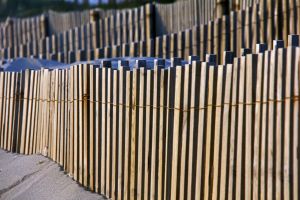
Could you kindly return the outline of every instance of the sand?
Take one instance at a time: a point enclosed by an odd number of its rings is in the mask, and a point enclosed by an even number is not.
[[[51,200],[80,199],[86,200],[99,199],[106,199],[106,198],[98,194],[86,190],[79,185],[60,168],[58,164],[43,156],[39,155],[20,155],[6,152],[0,149],[0,199],[33,200]]]

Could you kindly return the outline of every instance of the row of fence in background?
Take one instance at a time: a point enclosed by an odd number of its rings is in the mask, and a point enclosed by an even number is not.
[[[171,33],[178,32],[182,30],[190,28],[196,25],[199,25],[207,23],[215,17],[214,13],[215,9],[215,4],[216,0],[186,0],[184,1],[180,1],[170,4],[155,4],[155,24],[156,35],[158,36]]]
[[[132,9],[125,9],[119,10],[113,9],[107,10],[97,9],[94,9],[82,11],[76,11],[64,13],[52,11],[48,11],[47,14],[49,21],[49,25],[48,29],[49,29],[48,35],[52,35],[61,33],[89,23],[106,18],[117,15],[122,15],[122,13],[129,12],[133,12]]]
[[[74,179],[87,188],[115,199],[225,199],[251,199],[268,198],[299,199],[299,126],[300,122],[299,101],[300,56],[299,37],[291,35],[288,48],[280,48],[275,43],[273,51],[266,51],[258,45],[257,54],[248,54],[239,58],[227,59],[226,65],[214,65],[212,55],[207,57],[207,62],[194,61],[181,67],[174,63],[166,69],[162,61],[156,63],[153,69],[146,68],[144,61],[138,61],[135,68],[130,70],[120,62],[117,70],[111,69],[109,63],[103,62],[100,66],[84,65],[77,65],[65,70],[57,70],[25,71],[21,73],[7,72],[0,72],[0,142],[1,148],[24,154],[42,153],[60,164]]]
[[[292,1],[288,4],[282,4],[281,10],[277,7],[281,4],[273,4],[269,6],[265,1],[263,1],[243,10],[232,12],[227,16],[223,16],[200,26],[195,26],[191,28],[175,33],[168,34],[155,38],[155,42],[154,49],[154,56],[165,58],[175,57],[179,57],[187,59],[189,55],[195,55],[200,56],[203,61],[205,58],[206,54],[217,54],[217,63],[223,63],[223,51],[233,51],[235,56],[240,56],[246,51],[254,51],[257,43],[266,43],[265,49],[271,49],[273,44],[273,40],[287,40],[289,34],[300,34],[300,22],[299,18],[300,10],[300,2]],[[238,50],[243,49],[243,51]]]
[[[31,41],[21,45],[15,45],[3,50],[2,58],[27,57],[33,55],[35,56],[51,54],[56,54],[63,51],[66,55],[68,51],[74,51],[82,49],[90,49],[103,48],[106,46],[111,46],[119,44],[141,41],[143,41],[149,38],[153,38],[152,20],[153,10],[153,6],[150,4],[139,8],[123,11],[109,17],[92,22],[59,34],[52,35],[52,37],[44,37],[41,39],[36,38]]]
[[[6,22],[1,24],[0,29],[0,47],[3,48],[18,46],[36,42],[47,37],[53,37],[53,35],[59,35],[67,31],[83,26],[90,26],[93,22],[104,23],[98,21],[107,21],[109,29],[118,29],[122,28],[124,30],[134,32],[133,30],[128,30],[127,26],[132,27],[139,25],[141,26],[147,23],[147,17],[153,20],[152,13],[153,11],[152,4],[146,4],[148,5],[133,9],[115,10],[109,10],[105,11],[98,9],[84,11],[61,13],[50,11],[40,16],[23,19],[15,18],[8,18]],[[144,16],[145,7],[150,8],[151,16]],[[105,31],[110,35],[110,30]],[[132,41],[123,41],[127,43]],[[139,39],[145,39],[144,37]],[[153,29],[151,33],[152,35]]]
[[[47,12],[48,20],[48,36],[55,34],[61,33],[68,30],[73,29],[73,28],[82,26],[82,25],[90,23],[91,19],[90,18],[90,12],[89,10],[83,11],[76,11],[64,13],[56,12],[51,10]]]
[[[191,28],[192,26],[199,25],[207,23],[215,18],[220,17],[225,13],[223,12],[236,11],[244,9],[250,6],[252,6],[256,3],[265,4],[269,7],[276,4],[279,0],[268,0],[270,1],[264,0],[259,1],[257,0],[193,0],[185,0],[181,1],[175,1],[174,3],[164,4],[156,3],[154,4],[155,22],[154,26],[156,31],[155,35],[160,36],[164,34],[168,34],[181,31],[185,29]],[[92,21],[91,18],[86,17],[89,21],[85,21],[85,23],[76,20],[76,23],[73,23],[72,15],[55,13],[49,20],[54,19],[58,19],[53,21],[53,25],[50,29],[52,34],[59,33],[78,26],[85,24]],[[115,15],[121,11],[119,10],[106,10],[106,11],[98,9],[97,12],[102,18],[107,17],[111,15]],[[62,24],[67,24],[66,26],[62,26]],[[224,5],[226,10],[223,10]],[[65,27],[69,27],[67,30]]]
[[[299,21],[300,5],[290,3],[287,7],[283,7],[282,12],[278,13],[258,4],[241,11],[235,12],[231,12],[230,16],[224,16],[208,23],[204,25],[194,27],[180,32],[149,39],[151,34],[151,7],[146,6],[145,9],[140,9],[141,16],[147,17],[147,23],[138,23],[134,26],[117,26],[119,20],[108,20],[111,19],[122,19],[112,17],[105,20],[101,20],[52,37],[40,40],[39,43],[31,43],[18,47],[2,49],[0,52],[1,58],[29,57],[32,56],[56,60],[63,62],[70,63],[77,61],[90,60],[102,58],[133,56],[135,57],[146,56],[165,58],[178,57],[187,59],[189,55],[198,55],[204,62],[206,54],[217,54],[217,63],[223,63],[223,51],[232,51],[236,57],[244,54],[238,49],[245,49],[242,51],[250,51],[255,50],[257,43],[265,43],[269,45],[264,48],[271,49],[273,40],[278,39],[287,40],[288,34],[300,34],[300,19]],[[140,41],[129,43],[125,41]]]
[[[25,44],[32,41],[37,41],[46,37],[47,33],[47,17],[44,15],[40,15],[40,16],[28,18],[21,19],[17,18],[9,18],[5,21],[6,22],[1,24],[0,29],[0,48],[4,48],[18,46],[21,44]]]
[[[48,34],[49,36],[57,34],[62,33],[71,29],[85,25],[99,20],[103,20],[106,18],[115,18],[115,19],[121,16],[122,19],[130,18],[131,15],[132,19],[131,21],[137,21],[140,19],[144,19],[144,17],[138,16],[138,18],[135,18],[134,15],[138,15],[141,11],[139,10],[143,10],[145,6],[141,6],[141,7],[129,9],[121,9],[119,10],[115,9],[103,10],[98,8],[96,9],[87,10],[83,11],[76,11],[65,13],[58,12],[52,11],[48,11],[47,14],[49,21],[49,28],[48,26],[49,31]],[[121,24],[119,25],[122,25],[122,21]]]
[[[139,11],[145,7],[143,5],[141,8],[118,10],[104,10],[98,9],[64,13],[49,11],[45,14],[38,16],[24,19],[14,18],[8,18],[6,22],[1,24],[0,29],[0,48],[13,47],[35,42],[48,36],[57,35],[75,28],[89,24],[96,21],[101,20],[115,21],[119,18],[125,20],[131,18],[132,24],[135,21],[146,19],[138,15]],[[150,17],[151,29],[150,36],[151,38],[162,35],[181,31],[192,27],[193,26],[207,23],[217,17],[221,17],[224,12],[221,11],[217,16],[215,13],[218,4],[223,5],[223,0],[214,1],[208,0],[187,0],[185,1],[180,1],[170,4],[151,4],[153,7],[151,13],[153,13]],[[130,26],[130,21],[123,25]],[[253,5],[249,3],[243,3],[246,5]],[[136,41],[123,41],[126,42],[138,42]]]
[[[185,29],[189,29],[193,26],[199,25],[206,24],[210,21],[220,17],[225,14],[228,14],[232,11],[236,11],[245,10],[249,7],[252,7],[257,4],[264,8],[263,10],[273,14],[278,12],[285,7],[291,5],[299,5],[298,0],[290,0],[285,2],[281,0],[185,0],[181,1],[177,1],[173,3],[167,4],[154,3],[154,12],[155,20],[154,24],[156,33],[153,35],[160,36],[164,34],[168,34],[181,31]],[[104,12],[103,10],[97,10],[98,15],[102,18],[122,12],[122,10],[109,10]],[[66,19],[63,14],[55,14],[57,24],[63,23],[64,24],[69,24],[71,20],[69,15]],[[53,27],[53,31],[50,33],[60,33],[67,30],[63,27],[59,25],[57,28]],[[76,26],[84,25],[83,24],[77,23]],[[93,21],[91,17],[89,22],[90,22]],[[69,29],[74,28],[74,26],[69,28]]]

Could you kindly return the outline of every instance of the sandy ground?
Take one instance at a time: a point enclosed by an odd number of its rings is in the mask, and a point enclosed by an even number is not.
[[[92,200],[96,199],[101,200],[106,198],[86,190],[80,186],[61,170],[59,166],[54,162],[40,155],[32,155],[28,156],[16,154],[8,153],[0,149],[0,199],[33,200],[56,200],[75,199]]]

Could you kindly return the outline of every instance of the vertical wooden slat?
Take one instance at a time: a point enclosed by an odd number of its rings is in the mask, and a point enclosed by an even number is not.
[[[79,163],[79,128],[78,130],[79,125],[78,121],[79,117],[79,99],[78,95],[79,87],[78,83],[79,83],[78,77],[79,67],[75,65],[71,67],[71,72],[73,76],[73,101],[74,119],[74,126],[73,124],[74,130],[74,170],[73,175],[74,173],[74,179],[77,181],[79,181],[80,173],[79,175],[80,170]]]
[[[52,122],[48,125],[51,127],[49,131],[52,142],[51,147],[51,153],[50,153],[53,160],[55,161],[58,159],[57,154],[57,147],[58,143],[57,141],[58,135],[57,137],[58,125],[57,119],[58,113],[58,92],[59,94],[58,87],[58,70],[56,69],[51,72],[51,87],[52,93],[50,97],[51,105],[51,107],[52,111],[50,115],[50,120]],[[42,123],[40,127],[41,137],[42,137],[43,130],[45,125],[45,119],[44,121],[45,115],[45,107],[47,99],[46,99],[44,90],[42,90],[41,98],[44,99],[41,104],[42,108],[41,119],[42,117]],[[43,81],[43,86],[41,87],[45,87],[45,73],[42,73]]]
[[[64,79],[65,84],[64,88],[65,92],[64,105],[65,105],[64,114],[65,125],[64,126],[64,155],[63,159],[64,165],[64,169],[67,173],[69,170],[69,163],[68,161],[70,153],[70,148],[69,143],[70,145],[69,124],[69,85],[69,78],[70,80],[69,74],[69,70],[64,70],[65,74],[65,81]],[[48,110],[50,110],[49,106],[49,102],[48,105]],[[48,92],[48,97],[49,95],[49,90]],[[48,123],[49,125],[49,120]]]
[[[89,170],[89,186],[92,191],[95,191],[95,164],[95,154],[96,154],[95,150],[96,150],[95,146],[96,138],[95,140],[96,134],[95,126],[96,120],[95,121],[96,108],[96,104],[95,100],[96,90],[95,91],[96,85],[95,85],[97,77],[96,78],[95,68],[94,66],[90,66],[87,73],[89,73],[89,84],[89,97],[90,103],[89,101],[90,106],[89,111],[89,138],[89,165],[88,172]]]
[[[60,156],[61,148],[60,150],[61,144],[61,122],[62,124],[61,119],[61,74],[62,74],[61,70],[57,70],[57,97],[56,95],[57,101],[57,106],[56,121],[57,125],[56,126],[56,133],[55,131],[56,137],[56,160],[55,160],[58,164],[60,161]],[[44,106],[45,108],[45,105]],[[45,127],[45,124],[44,125]]]
[[[195,176],[196,177],[191,180],[195,181],[195,185],[193,189],[191,190],[195,192],[195,198],[199,200],[202,196],[203,198],[204,178],[203,170],[204,166],[204,152],[205,154],[204,145],[204,139],[205,141],[204,135],[205,129],[204,131],[205,123],[205,109],[207,98],[207,90],[206,90],[208,82],[208,72],[209,72],[207,63],[202,62],[201,66],[200,79],[200,84],[199,91],[196,91],[200,93],[199,104],[199,108],[198,112],[199,114],[198,125],[199,129],[196,138],[195,137],[196,143],[196,157]]]
[[[10,106],[10,100],[11,82],[12,74],[9,72],[7,72],[7,77],[6,82],[7,82],[6,86],[5,99],[5,108],[6,110],[4,118],[5,116],[5,118],[3,126],[4,136],[4,144],[3,148],[6,150],[8,150],[8,142],[9,134],[8,130],[9,126],[9,122]],[[26,142],[26,144],[26,154],[28,154],[27,152],[28,146]],[[26,121],[29,123],[30,121],[31,120]],[[27,136],[27,141],[29,141],[28,138]]]
[[[13,139],[13,145],[14,147],[13,152],[19,153],[20,143],[19,144],[20,138],[19,132],[20,130],[20,118],[22,111],[22,107],[21,92],[23,88],[23,84],[22,80],[23,77],[21,72],[19,72],[18,74],[17,72],[16,89],[14,96],[16,105],[16,111],[14,117]],[[0,90],[0,111],[2,111],[2,101],[1,96],[3,95],[2,90],[3,92],[3,88],[1,89]],[[0,79],[3,78],[3,73],[0,73]],[[0,88],[2,85],[2,81],[4,80],[0,80]],[[1,132],[0,134],[0,146],[1,144]],[[1,113],[0,115],[0,125],[1,123]]]
[[[292,106],[291,106],[293,102],[289,99],[285,99],[284,110],[284,125],[283,123],[284,129],[282,141],[283,140],[282,144],[283,158],[282,157],[283,165],[282,164],[283,170],[282,168],[283,173],[282,175],[283,181],[282,185],[283,189],[283,198],[286,199],[290,199],[291,197],[291,191],[292,187],[291,178],[291,173],[292,165],[291,167],[292,142],[293,137],[292,133],[293,133],[292,121],[293,111],[294,111]],[[294,80],[293,79],[293,73],[295,65],[294,60],[295,52],[295,48],[291,47],[288,47],[287,52],[287,62],[283,63],[282,67],[286,69],[285,90],[286,94],[285,92],[286,97],[292,97],[290,96],[294,94],[292,85]]]
[[[187,150],[188,146],[187,142],[188,128],[188,123],[189,125],[188,118],[190,112],[188,104],[189,94],[188,95],[189,90],[190,80],[189,78],[191,67],[188,63],[182,69],[183,74],[181,80],[182,78],[181,92],[180,97],[181,99],[180,106],[182,110],[180,114],[179,123],[179,141],[178,156],[179,154],[178,167],[179,171],[178,172],[179,176],[178,185],[180,189],[177,192],[177,198],[180,199],[184,199],[185,197],[185,189],[186,181],[185,183],[186,170]]]
[[[275,135],[274,136],[274,143],[277,145],[274,145],[274,158],[275,156],[274,171],[275,176],[274,178],[275,183],[274,190],[277,192],[275,193],[277,198],[281,198],[281,187],[282,181],[281,183],[282,161],[282,147],[281,143],[283,139],[282,137],[283,133],[283,117],[282,113],[284,110],[284,103],[280,103],[280,101],[285,98],[284,97],[285,89],[283,81],[285,80],[284,74],[285,76],[285,67],[283,67],[285,64],[286,50],[284,49],[276,49],[272,50],[278,52],[276,56],[278,60],[276,64],[276,71],[277,71],[275,75],[276,83],[275,87],[276,89],[276,93],[274,94],[274,98],[276,107],[276,119],[275,123],[276,128],[274,131]]]
[[[274,154],[273,155],[274,149],[274,136],[275,132],[274,127],[275,113],[273,112],[277,112],[273,109],[275,109],[274,101],[270,101],[268,105],[269,105],[268,120],[268,129],[267,127],[268,136],[267,141],[268,139],[268,145],[267,150],[268,148],[267,161],[267,197],[272,199],[273,195],[273,190],[274,184],[273,178],[274,162],[273,164],[274,156],[273,158]],[[275,70],[277,59],[276,54],[277,56],[277,51],[272,51],[271,54],[270,61],[269,66],[270,64],[269,75],[269,92],[268,99],[275,99]]]
[[[83,74],[82,81],[82,92],[83,108],[82,106],[83,112],[83,120],[80,122],[82,122],[83,134],[83,179],[83,185],[87,187],[88,185],[89,180],[88,173],[89,168],[88,157],[89,140],[89,130],[90,132],[89,122],[90,122],[88,117],[89,109],[88,103],[89,95],[88,83],[89,77],[89,65],[85,64],[84,63],[82,69]]]
[[[213,150],[210,145],[214,145],[214,128],[213,126],[215,119],[214,120],[215,114],[215,109],[213,106],[215,102],[215,95],[214,91],[216,87],[217,81],[216,70],[217,72],[217,67],[209,66],[208,73],[208,87],[207,104],[204,106],[207,106],[206,112],[207,111],[206,121],[204,125],[205,129],[204,144],[204,183],[203,188],[204,186],[203,194],[205,199],[211,198],[210,194],[212,194],[210,192],[212,188],[212,175],[213,171],[211,163],[213,156]]]
[[[262,107],[261,132],[261,136],[260,167],[260,198],[266,198],[267,192],[267,158],[268,148],[267,150],[268,145],[267,144],[268,140],[267,136],[268,136],[267,132],[268,118],[268,110],[269,106],[267,102],[268,100],[268,91],[269,85],[268,83],[269,79],[270,57],[271,53],[269,51],[265,51],[263,55],[264,55],[263,60],[263,75],[264,73],[263,79],[263,83],[262,102],[266,102],[267,103],[263,103]]]
[[[6,119],[5,114],[7,111],[6,112],[6,107],[7,103],[6,102],[7,82],[7,76],[8,76],[6,72],[4,72],[3,81],[3,98],[2,98],[3,100],[2,105],[3,107],[1,115],[2,120],[1,121],[1,136],[2,134],[1,141],[1,148],[5,149],[6,141],[5,143],[6,138],[5,129],[5,121]]]
[[[3,148],[4,132],[3,130],[2,132],[2,124],[4,119],[3,115],[4,111],[4,107],[5,103],[4,98],[5,93],[3,92],[5,92],[4,88],[5,82],[5,74],[6,73],[2,72],[0,74],[0,112],[1,110],[0,119],[0,147]],[[20,139],[19,140],[20,142]]]
[[[252,160],[253,156],[252,154],[254,139],[253,137],[254,133],[254,120],[255,104],[252,103],[254,99],[255,95],[256,88],[255,87],[256,83],[257,57],[256,55],[247,55],[246,58],[246,78],[245,82],[246,86],[246,91],[247,91],[245,99],[246,105],[246,121],[245,142],[245,195],[245,199],[251,199],[252,197],[252,174],[252,164],[253,166]],[[249,145],[250,141],[252,145]],[[248,144],[246,144],[247,141]]]
[[[49,74],[47,69],[43,70],[42,70],[44,74],[45,80],[46,89],[42,91],[44,92],[43,97],[45,99],[44,104],[44,116],[43,120],[44,120],[43,124],[44,126],[44,130],[48,130],[49,125],[49,111],[50,113],[49,106],[49,87],[47,87],[49,78]],[[40,151],[45,156],[49,155],[48,154],[48,131],[47,132],[43,132],[43,136],[42,145]]]
[[[77,94],[78,100],[78,104],[79,102],[78,109],[78,114],[79,118],[78,119],[78,128],[79,134],[78,132],[79,138],[79,142],[78,146],[79,150],[78,149],[79,157],[79,164],[78,168],[79,174],[79,182],[80,184],[84,184],[84,180],[83,174],[84,166],[83,155],[84,157],[83,146],[83,136],[84,138],[83,131],[84,127],[83,126],[83,87],[83,81],[84,67],[81,65],[79,65],[78,68],[78,96]]]
[[[42,73],[40,70],[37,74],[38,78],[37,87],[36,98],[36,108],[34,122],[35,123],[34,128],[34,140],[33,153],[37,153],[38,149],[38,140],[40,140],[39,136],[40,134],[39,128],[40,128],[39,124],[41,109],[41,104],[42,100],[41,95],[42,86],[41,88],[42,82],[41,84],[42,78]],[[49,77],[49,82],[47,82],[49,89],[52,89],[51,85],[51,80]],[[49,145],[49,151],[48,149],[49,154],[48,154],[50,158],[51,156],[51,152],[49,152],[51,150],[50,148],[52,145],[52,140],[51,143]],[[49,132],[48,130],[49,135],[51,133],[50,131],[51,127],[49,127]],[[51,111],[50,114],[52,114]]]
[[[65,75],[65,70],[61,70],[60,85],[60,94],[61,92],[60,100],[60,139],[59,146],[60,144],[59,155],[59,162],[61,166],[64,166],[64,153],[65,149],[64,145],[65,137],[65,120],[64,116],[65,112]]]
[[[163,69],[158,70],[158,72],[159,77],[158,80],[159,84],[158,85],[160,91],[160,95],[157,101],[157,105],[159,106],[159,112],[158,129],[159,131],[157,136],[158,140],[158,162],[157,177],[156,189],[157,199],[161,200],[164,196],[165,190],[164,184],[165,176],[165,172],[164,174],[166,160],[165,159],[166,152],[164,148],[167,148],[167,145],[165,141],[167,133],[165,132],[164,132],[166,125],[166,111],[165,106],[166,96],[167,90],[164,90],[168,87],[165,84],[165,83],[168,77],[168,71]]]
[[[123,116],[123,126],[125,131],[124,132],[124,136],[123,161],[124,159],[123,166],[123,175],[122,196],[125,200],[128,199],[128,194],[130,194],[130,191],[128,191],[130,184],[129,180],[130,172],[130,159],[128,159],[130,154],[130,135],[131,125],[130,123],[132,119],[130,113],[130,100],[132,91],[131,84],[132,79],[131,78],[131,72],[127,70],[127,71],[124,72],[123,77],[123,86],[122,88],[120,87],[121,90],[124,90],[123,99],[123,103],[126,105],[123,105]]]
[[[295,198],[293,199],[298,199],[299,197],[299,159],[298,155],[299,141],[299,134],[298,136],[299,126],[300,115],[299,108],[299,100],[298,98],[298,103],[296,97],[298,96],[299,99],[299,93],[300,93],[299,88],[300,80],[299,82],[300,74],[300,65],[299,60],[300,50],[298,46],[296,49],[295,47],[295,67],[291,70],[293,70],[292,74],[294,75],[292,79],[294,79],[294,84],[290,87],[294,88],[291,91],[291,96],[294,96],[293,103],[292,101],[293,113],[293,138],[292,142],[293,142],[292,156],[293,170],[291,173],[293,176],[293,190],[292,188],[293,194],[291,195]]]
[[[15,112],[15,104],[14,100],[15,86],[16,73],[15,72],[11,72],[11,81],[9,97],[9,102],[10,106],[9,111],[9,120],[7,133],[8,135],[8,144],[7,149],[10,151],[12,151],[12,146],[13,130],[12,130],[14,126],[12,125],[14,124],[13,115]]]
[[[220,64],[217,68],[216,96],[216,107],[215,120],[214,145],[213,157],[212,172],[212,183],[211,188],[212,186],[211,193],[212,199],[217,199],[219,194],[218,189],[218,184],[220,180],[219,177],[220,176],[219,171],[219,156],[220,150],[223,144],[222,137],[222,114],[223,106],[224,106],[222,101],[223,97],[223,86],[225,83],[226,79],[225,74],[226,76],[226,67],[221,65]]]
[[[147,69],[145,71],[145,80],[146,78],[144,85],[144,106],[146,107],[144,115],[144,122],[145,124],[143,132],[144,137],[143,140],[143,167],[143,179],[142,198],[147,199],[149,199],[148,195],[149,191],[149,184],[150,176],[149,178],[150,166],[150,162],[149,162],[151,157],[150,150],[150,140],[151,142],[150,135],[151,130],[150,123],[151,125],[150,112],[151,99],[153,98],[153,93],[150,93],[151,89],[151,71]]]
[[[101,153],[100,178],[100,189],[101,193],[106,194],[107,194],[106,191],[106,128],[105,130],[106,122],[106,87],[107,89],[106,84],[106,68],[102,67],[100,70],[101,84],[101,99],[100,103],[101,117],[100,124],[101,122],[101,136],[100,140],[101,146]]]
[[[159,129],[157,121],[158,117],[157,115],[158,113],[158,94],[160,90],[159,89],[158,84],[159,86],[158,77],[158,70],[157,65],[156,67],[154,63],[154,68],[151,72],[151,81],[150,86],[149,93],[153,93],[152,98],[150,101],[150,110],[150,119],[151,117],[150,126],[150,132],[149,137],[151,142],[149,145],[150,158],[148,159],[150,160],[149,165],[150,166],[149,173],[149,186],[148,199],[155,199],[155,189],[157,177],[157,169],[156,167],[158,163],[156,162],[158,149],[159,147],[157,141],[157,137],[159,133]]]
[[[171,75],[170,73],[171,71],[169,67],[168,69],[163,72],[165,72],[164,87],[164,94],[163,107],[165,108],[164,111],[164,121],[163,123],[164,125],[165,123],[163,132],[165,133],[163,137],[164,139],[163,144],[164,142],[163,157],[164,162],[163,167],[163,174],[162,176],[164,180],[163,181],[163,194],[164,198],[166,198],[168,194],[168,170],[168,160],[170,156],[169,154],[168,147],[170,146],[169,141],[169,130],[170,106],[170,101],[171,101],[169,93],[171,89],[170,86],[170,79]]]
[[[197,113],[198,109],[196,108],[200,105],[196,105],[198,104],[200,79],[200,74],[199,72],[201,68],[200,62],[191,61],[190,65],[190,85],[189,92],[190,98],[189,103],[190,111],[188,128],[189,128],[187,138],[188,136],[187,143],[187,164],[186,162],[187,167],[186,178],[185,176],[186,184],[186,191],[185,198],[190,199],[192,198],[193,194],[192,195],[193,175],[193,168],[195,160],[193,158],[196,152],[194,150],[194,144],[197,145],[195,140],[194,139],[198,130],[196,125],[198,117]]]
[[[236,151],[237,153],[236,160],[237,158],[236,165],[237,169],[236,176],[236,198],[244,198],[243,194],[244,186],[244,180],[242,176],[243,172],[244,172],[243,167],[243,161],[242,159],[244,155],[242,154],[246,151],[243,150],[243,134],[245,130],[244,117],[245,117],[244,112],[245,114],[245,105],[244,103],[245,99],[244,94],[245,96],[245,88],[244,90],[245,85],[245,81],[246,77],[245,78],[246,72],[245,74],[246,62],[246,57],[241,57],[239,83],[238,82],[239,88],[238,102],[237,100],[238,106],[238,119],[237,126],[238,124],[237,131],[237,147]]]
[[[112,71],[109,67],[108,69],[107,67],[105,76],[106,76],[106,120],[105,130],[106,138],[106,168],[105,166],[106,171],[105,173],[106,179],[105,183],[106,187],[106,195],[112,196],[111,195],[111,177],[110,179],[111,171],[111,165],[110,167],[111,159],[111,148],[110,125],[111,117],[110,119],[111,113],[111,93],[110,95],[111,87],[111,75]]]
[[[182,69],[181,66],[173,67],[171,71],[170,82],[174,83],[174,87],[170,88],[169,96],[170,100],[170,109],[174,109],[170,111],[169,120],[169,126],[168,130],[171,136],[168,139],[169,146],[168,153],[169,154],[168,161],[168,170],[167,193],[167,197],[171,199],[176,199],[177,189],[177,182],[180,180],[177,180],[178,154],[179,154],[178,150],[179,138],[179,124],[180,112],[181,106],[180,108],[181,101],[180,96],[182,84]]]
[[[261,189],[265,186],[261,185],[260,184],[260,177],[261,171],[259,167],[261,162],[260,159],[261,145],[262,147],[261,140],[262,137],[261,132],[261,125],[262,115],[261,117],[262,109],[262,102],[263,94],[264,66],[264,56],[262,53],[258,54],[257,67],[257,71],[256,92],[254,102],[259,102],[261,103],[256,103],[255,110],[255,117],[253,130],[254,132],[253,138],[254,136],[253,145],[253,198],[254,198],[258,199],[260,194],[263,190]]]
[[[220,158],[221,156],[220,165],[220,169],[219,194],[219,198],[222,199],[226,198],[227,194],[227,184],[229,167],[230,155],[230,141],[231,137],[230,128],[232,109],[231,102],[232,91],[233,77],[234,65],[230,64],[225,65],[224,80],[223,84],[226,84],[222,87],[224,88],[223,95],[224,93],[223,102],[224,105],[223,110],[223,115],[221,119],[222,120],[221,125],[222,123],[221,129],[222,137],[220,141],[221,141]]]
[[[30,144],[28,152],[28,154],[32,155],[31,154],[33,153],[34,137],[35,130],[34,129],[35,125],[35,121],[36,99],[36,94],[38,83],[38,72],[36,71],[32,73],[34,73],[34,80],[32,96],[31,95],[32,103],[32,111],[30,120],[31,122],[30,133],[31,131],[30,140]]]
[[[45,114],[45,104],[48,99],[45,96],[45,89],[47,86],[46,78],[45,74],[45,70],[41,70],[40,75],[42,80],[41,82],[42,84],[41,85],[39,98],[41,99],[40,104],[39,120],[38,127],[38,133],[39,133],[37,137],[37,152],[42,153],[42,150],[44,135],[45,126],[44,126],[46,118]],[[48,151],[52,151],[48,154],[53,160],[53,142],[52,143],[50,147],[51,149]],[[50,86],[55,92],[55,88],[56,89],[54,84],[55,80],[50,80],[52,81]],[[52,126],[49,130],[50,131],[51,129],[51,133],[50,134],[53,141],[53,125]],[[50,117],[53,117],[53,114],[57,112],[53,108],[52,116]],[[52,77],[54,77],[53,74]],[[51,121],[53,121],[52,118]]]
[[[69,166],[68,171],[71,176],[74,177],[74,114],[75,116],[74,109],[74,69],[72,65],[68,71],[68,78],[69,76],[68,87],[69,92],[68,95],[68,102],[69,122],[68,126],[69,134],[69,138],[68,142],[69,146],[69,151],[68,160]]]
[[[26,138],[26,125],[27,127],[26,120],[28,104],[28,98],[29,80],[30,72],[31,71],[27,70],[25,72],[25,78],[24,95],[24,100],[23,115],[22,119],[23,123],[22,123],[21,140],[21,148],[20,153],[25,154]]]
[[[136,137],[137,141],[136,150],[136,171],[137,169],[136,176],[136,198],[138,199],[142,199],[142,164],[143,158],[142,160],[143,145],[144,125],[143,121],[144,113],[144,95],[145,75],[145,68],[141,68],[137,69],[138,74],[137,77],[137,83],[136,81],[137,87],[137,100],[136,105],[138,105],[137,109],[136,122]],[[139,67],[138,65],[137,63],[137,67]]]
[[[116,70],[112,70],[111,89],[111,100],[110,98],[111,105],[110,103],[111,110],[110,115],[111,119],[110,123],[111,147],[111,166],[110,164],[111,170],[111,196],[113,199],[117,199],[117,190],[116,192],[117,184],[117,180],[116,182],[117,174],[117,162],[116,164],[117,159],[116,154],[117,156],[117,131],[118,127],[117,118],[117,111],[118,107],[117,103],[118,87],[117,81],[118,77],[118,71]]]
[[[100,167],[102,166],[101,159],[101,134],[101,124],[100,120],[102,116],[101,115],[101,107],[102,105],[100,101],[101,93],[100,89],[103,85],[99,83],[101,83],[102,77],[100,77],[101,73],[100,72],[101,69],[97,66],[95,69],[94,73],[95,73],[94,77],[95,79],[93,84],[95,84],[94,89],[95,94],[94,95],[94,103],[95,109],[94,114],[95,130],[94,135],[95,143],[94,151],[95,149],[95,164],[94,162],[95,170],[95,192],[100,193],[101,191],[101,171]]]
[[[135,157],[137,149],[136,148],[136,128],[136,117],[137,113],[136,109],[136,105],[138,97],[136,81],[137,81],[137,69],[134,68],[130,75],[131,79],[130,88],[132,92],[131,97],[131,116],[132,114],[131,121],[131,125],[130,123],[131,129],[131,133],[129,141],[130,147],[129,145],[130,150],[129,161],[130,161],[129,166],[129,184],[128,199],[135,199],[136,196],[135,191],[135,178],[136,174],[135,170],[136,162],[136,157]]]
[[[121,160],[124,156],[124,144],[125,134],[124,113],[125,105],[124,99],[124,95],[126,95],[126,92],[124,88],[125,85],[124,82],[127,79],[124,79],[124,74],[123,67],[119,65],[118,67],[120,67],[118,75],[118,97],[117,101],[118,107],[118,121],[115,123],[118,123],[118,128],[116,134],[117,142],[117,146],[116,159],[117,159],[116,163],[117,171],[116,178],[117,182],[116,183],[117,193],[116,195],[118,199],[123,198],[124,198],[123,193],[124,195],[124,188],[122,184],[126,184],[124,181],[123,176],[124,178],[124,173],[123,168],[125,160]]]

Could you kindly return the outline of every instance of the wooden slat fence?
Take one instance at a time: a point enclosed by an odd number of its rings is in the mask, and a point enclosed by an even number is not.
[[[206,54],[217,54],[217,63],[221,64],[223,60],[223,51],[232,51],[237,56],[242,55],[242,51],[254,51],[257,43],[264,43],[268,44],[268,49],[271,49],[273,39],[286,40],[289,34],[300,34],[300,27],[298,19],[300,4],[294,1],[289,4],[284,4],[281,11],[275,6],[271,8],[257,4],[244,10],[236,12],[231,12],[230,16],[224,16],[208,23],[204,25],[198,26],[179,32],[150,39],[152,30],[151,19],[146,20],[150,24],[144,24],[138,23],[138,26],[128,26],[128,20],[124,20],[123,16],[128,16],[124,19],[131,19],[128,15],[120,15],[76,28],[58,35],[25,45],[21,46],[17,49],[9,48],[1,50],[2,58],[11,58],[25,55],[51,59],[71,63],[76,61],[89,60],[100,58],[120,57],[129,56],[148,56],[164,58],[178,57],[188,59],[188,55],[195,55],[200,57],[203,62]],[[119,19],[121,20],[123,25],[116,29]],[[152,10],[146,6],[144,10]]]
[[[143,60],[137,61],[134,68],[130,69],[126,63],[119,62],[119,68],[114,70],[109,62],[103,62],[100,66],[86,64],[74,65],[70,69],[49,71],[45,69],[39,71],[7,72],[0,72],[0,146],[4,149],[24,154],[41,153],[57,162],[69,174],[82,185],[94,191],[116,199],[194,199],[223,198],[250,199],[283,197],[293,199],[299,199],[299,98],[300,52],[298,36],[290,36],[287,48],[281,48],[282,41],[275,41],[273,50],[265,50],[262,45],[257,45],[257,52],[233,59],[232,54],[227,52],[224,65],[216,65],[215,55],[207,55],[206,62],[192,61],[188,64],[182,65],[174,59],[171,67],[165,67],[163,60],[156,61],[153,69],[148,68]]]

